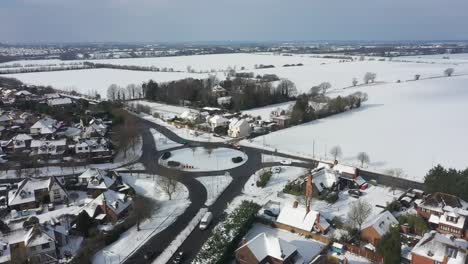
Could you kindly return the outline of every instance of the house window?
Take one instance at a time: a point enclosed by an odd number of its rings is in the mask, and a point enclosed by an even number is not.
[[[47,244],[42,244],[41,248],[42,246],[42,249],[46,249],[50,248],[50,243],[45,243]]]
[[[54,199],[60,199],[61,198],[60,191],[59,189],[55,189],[54,191],[53,189],[53,193]]]

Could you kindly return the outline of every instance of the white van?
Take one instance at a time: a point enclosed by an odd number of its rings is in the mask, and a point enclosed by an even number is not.
[[[200,222],[199,226],[200,230],[204,230],[208,227],[211,222],[213,218],[213,214],[211,212],[207,212],[203,217]]]

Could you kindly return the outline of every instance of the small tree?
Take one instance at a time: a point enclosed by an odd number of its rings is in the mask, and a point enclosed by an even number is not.
[[[375,81],[376,77],[376,73],[368,72],[364,75],[363,81],[364,79],[364,83],[368,84],[370,82],[374,83],[373,82]]]
[[[178,182],[175,175],[171,175],[167,176],[160,176],[157,181],[157,184],[162,191],[169,196],[169,200],[172,200],[172,196],[178,191]]]
[[[353,226],[359,230],[360,232],[363,223],[364,223],[369,216],[372,211],[372,205],[366,201],[362,199],[360,199],[350,205],[350,208],[348,212],[348,217]]]
[[[449,77],[452,76],[453,72],[454,74],[454,69],[452,68],[447,68],[444,72],[445,75]]]
[[[397,264],[401,263],[400,259],[401,253],[401,239],[399,229],[397,225],[391,227],[388,233],[384,235],[377,245],[377,252],[384,257],[384,264]]]
[[[358,83],[358,82],[357,78],[353,78],[352,81],[352,86],[356,86]]]
[[[363,167],[365,163],[369,163],[370,159],[368,154],[365,152],[362,152],[358,153],[357,157],[358,159],[361,163],[361,167]]]
[[[414,77],[414,80],[419,80],[420,78],[420,74],[416,74]]]
[[[330,153],[334,158],[334,160],[336,160],[340,157],[342,156],[342,150],[340,146],[335,146],[330,149]]]
[[[331,88],[332,87],[330,83],[328,82],[324,82],[320,84],[319,87],[322,92],[323,95],[326,94],[327,90]]]

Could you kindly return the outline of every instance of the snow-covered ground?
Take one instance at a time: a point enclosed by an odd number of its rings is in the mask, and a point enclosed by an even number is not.
[[[301,163],[307,163],[301,160],[292,159],[284,158],[283,157],[266,154],[260,154],[262,155],[261,158],[263,163],[276,162],[280,162],[284,161],[289,162],[287,161]]]
[[[296,247],[299,253],[303,257],[304,263],[308,263],[316,257],[323,249],[326,245],[316,240],[306,238],[298,234],[292,233],[284,230],[273,228],[269,226],[257,223],[256,222],[248,232],[245,237],[247,241],[250,240],[259,234],[264,233],[268,235],[280,238],[290,243]]]
[[[369,154],[371,161],[367,168],[372,170],[383,171],[393,168],[402,168],[406,174],[405,178],[422,181],[428,170],[439,163],[445,166],[463,169],[467,167],[466,159],[468,146],[468,124],[463,121],[464,113],[468,113],[468,77],[463,75],[458,77],[442,78],[401,83],[387,84],[335,91],[332,95],[348,94],[358,90],[368,93],[370,99],[359,109],[268,134],[264,137],[258,137],[252,142],[262,148],[264,141],[269,148],[276,148],[280,151],[293,152],[323,158],[330,158],[329,149],[336,145],[341,146],[344,155],[341,161],[353,165],[358,165],[356,158],[357,153],[365,151]],[[315,154],[311,144],[315,141]]]
[[[190,110],[191,109],[187,107],[171,105],[143,100],[136,100],[128,103],[134,105],[140,104],[142,105],[149,106],[151,109],[151,114],[158,113],[161,118],[166,120],[172,118],[176,116],[180,116],[183,112]]]
[[[368,264],[372,263],[371,261],[363,257],[353,254],[348,251],[343,255],[338,255],[335,253],[331,253],[329,254],[341,260],[347,259],[349,264]]]
[[[182,145],[175,142],[167,138],[167,137],[160,133],[155,129],[151,128],[150,130],[154,138],[157,150],[160,151],[168,149],[177,147],[182,146]]]
[[[304,168],[292,167],[283,166],[280,173],[274,173],[265,187],[261,188],[257,187],[255,183],[259,178],[259,174],[261,170],[251,176],[244,186],[242,194],[236,197],[227,208],[228,213],[232,210],[244,200],[249,200],[262,205],[266,204],[268,201],[279,202],[281,206],[290,206],[299,198],[295,196],[282,193],[284,187],[288,182],[297,178],[307,173]],[[313,199],[311,209],[318,211],[326,218],[330,220],[335,217],[339,217],[346,221],[350,203],[354,202],[358,199],[349,196],[347,191],[339,192],[339,199],[334,204],[330,204],[323,200]],[[380,207],[384,207],[402,194],[402,190],[392,190],[386,187],[369,185],[368,189],[363,191],[363,194],[360,199],[366,201],[371,204],[373,209],[369,217],[374,217],[384,210]]]
[[[260,116],[262,120],[271,120],[270,116],[271,112],[277,110],[277,109],[286,110],[294,106],[295,102],[296,101],[292,101],[288,102],[276,104],[275,104],[263,107],[255,108],[245,111],[241,113],[246,114],[256,117]]]
[[[157,72],[135,71],[112,69],[88,69],[84,70],[57,71],[47,72],[38,72],[14,74],[8,74],[3,76],[15,78],[27,84],[38,85],[49,85],[55,88],[63,90],[74,90],[83,94],[91,94],[95,91],[101,95],[101,98],[107,98],[107,88],[112,84],[116,84],[125,87],[130,84],[134,84],[138,85],[151,79],[157,82],[165,82],[182,79],[190,77],[197,78],[206,78],[206,74],[194,74],[182,72]]]
[[[229,185],[232,181],[232,177],[227,173],[228,174],[215,176],[197,177],[196,179],[201,182],[204,186],[207,192],[207,200],[205,204],[207,206],[209,206],[215,203],[217,199],[221,194]]]
[[[140,224],[141,231],[137,231],[135,226],[123,233],[117,241],[101,250],[94,256],[93,261],[96,264],[121,263],[138,248],[142,245],[149,239],[165,229],[177,219],[177,217],[183,213],[190,203],[188,199],[188,191],[184,185],[179,184],[179,190],[170,201],[167,196],[158,186],[157,181],[160,176],[154,175],[135,175],[123,174],[123,181],[133,187],[137,193],[144,196],[155,200],[158,208],[154,211],[150,218]]]
[[[191,148],[186,148],[175,150],[171,152],[171,157],[165,160],[160,159],[160,164],[167,166],[167,162],[172,161],[180,162],[183,165],[180,169],[188,171],[218,171],[231,169],[240,166],[246,162],[248,158],[246,154],[238,150],[227,148],[220,148],[208,149],[201,147],[195,147]],[[242,157],[244,161],[235,164],[231,159],[236,157]]]
[[[165,127],[182,138],[187,140],[203,142],[225,142],[231,139],[227,137],[217,137],[213,136],[213,133],[209,133],[197,131],[192,130],[185,127],[177,127],[164,121],[159,118],[156,118],[150,115],[144,114],[143,113],[138,116],[144,119],[154,123]]]
[[[455,74],[468,74],[468,64],[462,64],[428,63],[404,62],[380,61],[354,61],[356,62],[331,63],[322,65],[318,64],[306,65],[302,67],[288,67],[261,69],[255,70],[253,74],[276,74],[281,78],[285,78],[289,79],[295,83],[299,92],[309,92],[310,88],[323,82],[328,82],[332,85],[332,89],[340,89],[352,86],[353,77],[357,79],[359,85],[363,84],[363,78],[366,72],[373,72],[377,74],[376,81],[381,82],[396,83],[399,79],[403,82],[407,80],[414,80],[415,74],[421,74],[421,79],[444,76],[444,70],[450,67],[455,69]]]

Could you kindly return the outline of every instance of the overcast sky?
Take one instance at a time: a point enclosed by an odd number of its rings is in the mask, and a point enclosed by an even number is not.
[[[0,42],[53,42],[138,41],[164,42],[179,41],[210,41],[215,40],[230,41],[314,40],[468,40],[468,0],[0,0]]]

